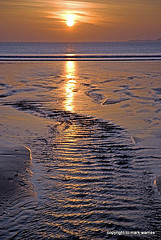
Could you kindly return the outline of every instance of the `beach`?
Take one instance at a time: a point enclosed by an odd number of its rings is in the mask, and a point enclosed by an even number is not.
[[[0,178],[0,191],[2,195],[1,202],[1,223],[3,227],[1,233],[1,239],[6,239],[12,236],[18,239],[106,239],[109,231],[151,231],[156,232],[152,239],[158,239],[161,233],[159,223],[161,202],[160,187],[161,163],[160,159],[161,155],[161,118],[160,105],[161,99],[160,72],[161,62],[150,61],[142,62],[128,61],[121,62],[63,61],[29,62],[0,62],[1,81],[0,88],[1,127]],[[151,239],[151,234],[138,238],[141,239]],[[111,239],[118,239],[110,235]]]

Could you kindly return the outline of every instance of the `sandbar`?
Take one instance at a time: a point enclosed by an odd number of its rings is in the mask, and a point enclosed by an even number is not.
[[[3,148],[0,148],[0,194],[5,194],[11,192],[16,188],[22,186],[26,183],[23,183],[22,178],[23,180],[25,179],[25,175],[28,173],[32,163],[31,157],[31,153],[30,149],[24,146],[6,146],[6,148],[3,144]]]

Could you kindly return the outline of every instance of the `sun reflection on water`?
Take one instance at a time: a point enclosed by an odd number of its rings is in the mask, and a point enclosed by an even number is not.
[[[65,93],[65,97],[64,106],[66,111],[74,112],[72,111],[74,111],[74,96],[76,92],[75,91],[77,81],[76,80],[76,69],[75,62],[73,61],[67,61],[65,66],[66,76]]]

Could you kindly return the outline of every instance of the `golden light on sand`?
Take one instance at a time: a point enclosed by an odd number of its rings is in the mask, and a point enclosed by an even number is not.
[[[75,89],[77,81],[75,79],[75,62],[73,61],[67,61],[66,64],[66,81],[67,79],[65,86],[65,97],[66,99],[64,103],[65,110],[68,111],[72,112],[74,110],[74,106],[73,102],[74,102]]]
[[[72,27],[75,23],[75,19],[74,15],[70,14],[69,13],[66,17],[66,23],[68,27]]]

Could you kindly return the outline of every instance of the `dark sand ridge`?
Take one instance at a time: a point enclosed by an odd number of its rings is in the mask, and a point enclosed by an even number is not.
[[[26,147],[22,146],[9,146],[5,147],[3,146],[0,151],[0,194],[3,195],[7,195],[7,196],[11,194],[18,188],[27,185],[25,177],[30,172],[31,162],[31,154],[30,150]]]
[[[30,136],[27,141],[27,136],[37,135],[38,133],[41,138],[46,135],[48,131],[47,127],[50,123],[42,118],[39,118],[31,114],[25,113],[17,110],[9,106],[4,106],[0,108],[1,114],[1,119],[0,130],[1,134],[0,151],[0,213],[7,201],[11,202],[15,200],[25,199],[29,197],[33,197],[35,198],[37,194],[31,181],[32,171],[32,165],[31,152],[29,148],[33,147],[32,146],[32,142]]]

